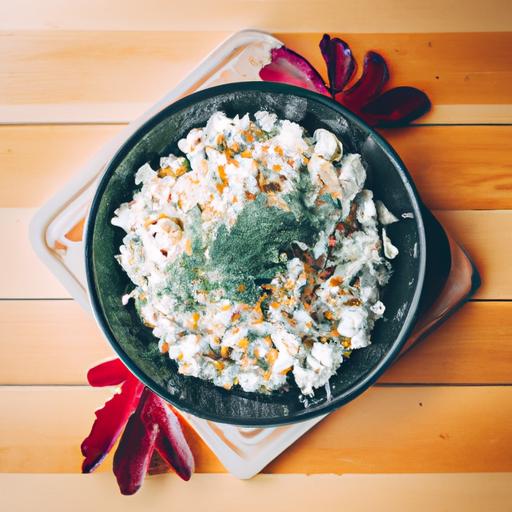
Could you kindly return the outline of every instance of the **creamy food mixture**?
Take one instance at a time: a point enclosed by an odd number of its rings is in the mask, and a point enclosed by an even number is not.
[[[161,158],[158,170],[145,163],[136,173],[135,184],[141,186],[131,201],[117,208],[112,223],[127,231],[117,259],[136,287],[122,299],[125,305],[132,298],[141,317],[158,340],[159,350],[176,362],[180,373],[209,380],[227,389],[237,385],[250,392],[270,392],[284,387],[292,379],[306,396],[325,385],[351,351],[369,346],[373,323],[383,315],[385,307],[379,299],[379,290],[389,279],[391,267],[388,261],[398,254],[383,226],[398,219],[364,187],[366,173],[358,154],[344,154],[342,144],[333,133],[320,128],[311,135],[296,123],[279,119],[272,113],[261,111],[254,115],[230,118],[220,111],[213,114],[204,128],[194,129],[178,143],[181,157],[174,154]]]

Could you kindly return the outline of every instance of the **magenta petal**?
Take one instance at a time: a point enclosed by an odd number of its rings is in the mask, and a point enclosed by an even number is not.
[[[332,38],[327,34],[325,34],[319,44],[321,52],[326,63],[331,93],[333,96],[339,92],[342,91],[353,75],[357,67],[350,48],[346,42],[338,38]]]
[[[161,398],[154,394],[152,394],[145,403],[141,413],[141,417],[148,429],[152,424],[157,424],[159,428],[159,433],[155,442],[155,448],[163,459],[172,466],[178,475],[185,480],[189,480],[194,470],[194,458],[190,448],[186,440],[178,418],[165,403]]]
[[[422,91],[413,87],[402,86],[394,88],[386,92],[363,107],[360,114],[372,125],[390,126],[395,125],[407,124],[428,112],[431,107],[431,103],[427,95]]]
[[[363,106],[380,94],[389,78],[389,72],[385,60],[380,54],[370,51],[365,55],[363,70],[361,77],[349,90],[339,95],[336,99],[348,108],[358,113]]]
[[[120,359],[116,358],[99,364],[89,370],[87,374],[87,379],[90,385],[94,387],[102,387],[116,385],[121,383],[132,376],[130,372]]]
[[[140,412],[143,407],[145,402],[152,393],[147,389],[145,389],[138,408],[130,417],[127,424],[114,455],[113,466],[113,471],[116,477],[120,490],[123,495],[132,495],[141,487],[148,469],[154,449],[159,430],[157,424],[146,425],[141,418]]]
[[[136,378],[132,378],[125,381],[121,387],[121,391],[117,393],[109,400],[105,403],[103,407],[96,411],[96,419],[88,436],[81,444],[81,449],[82,453],[85,458],[82,465],[82,473],[91,473],[101,462],[109,452],[116,441],[131,415],[137,406],[144,386]]]
[[[265,81],[276,82],[281,82],[309,89],[324,95],[330,95],[320,75],[311,65],[306,59],[284,46],[271,50],[271,62],[263,67],[259,73],[260,78]]]

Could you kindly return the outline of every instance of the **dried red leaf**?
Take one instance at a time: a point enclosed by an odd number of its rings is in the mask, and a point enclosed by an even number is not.
[[[323,80],[319,74],[307,60],[298,54],[284,46],[271,50],[271,62],[263,67],[258,74],[263,81],[282,82],[312,90],[321,94],[329,96],[329,92],[326,87]]]
[[[82,443],[81,450],[85,458],[82,465],[82,472],[87,473],[92,472],[101,462],[109,452],[119,436],[129,417],[137,406],[141,394],[144,387],[136,378],[130,378],[124,382],[119,393],[115,394],[102,408],[96,411],[96,419],[88,436]]]
[[[118,385],[133,375],[130,372],[120,359],[116,358],[99,364],[89,370],[87,374],[87,379],[90,385],[94,387],[103,387],[107,386]]]
[[[186,440],[180,423],[177,417],[160,397],[152,393],[146,401],[141,413],[142,420],[148,429],[157,424],[159,428],[159,432],[155,444],[155,448],[163,459],[171,465],[179,476],[185,480],[189,480],[194,470],[194,457]]]
[[[428,112],[431,107],[431,103],[427,95],[422,91],[413,87],[407,87],[403,86],[388,90],[380,96],[369,103],[362,108],[361,115],[369,122],[374,125],[387,126],[401,125],[409,123]]]
[[[326,63],[330,87],[330,91],[333,96],[343,90],[352,77],[356,69],[356,63],[354,59],[350,48],[348,44],[339,38],[332,38],[327,34],[325,34],[319,44],[322,55]]]
[[[142,484],[150,463],[159,429],[157,424],[148,425],[142,420],[141,412],[145,404],[152,394],[148,389],[145,389],[142,396],[138,407],[135,412],[129,419],[114,456],[113,468],[120,490],[123,495],[132,495],[140,488]]]
[[[359,79],[350,89],[337,95],[336,99],[345,106],[354,112],[359,113],[362,107],[381,93],[389,78],[389,74],[386,62],[382,56],[376,52],[370,51],[365,56],[362,75]]]

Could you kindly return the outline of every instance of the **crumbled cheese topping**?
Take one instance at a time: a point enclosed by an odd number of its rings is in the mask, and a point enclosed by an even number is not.
[[[374,322],[384,315],[385,306],[379,299],[379,289],[387,283],[391,270],[388,260],[398,255],[384,227],[380,238],[378,227],[398,220],[364,185],[367,174],[358,154],[344,154],[342,143],[329,130],[317,129],[312,136],[296,123],[278,119],[274,113],[259,111],[252,120],[249,115],[230,117],[219,111],[211,116],[205,127],[193,129],[177,145],[182,154],[162,156],[158,170],[145,163],[135,174],[135,184],[141,186],[130,201],[119,206],[111,222],[126,232],[117,259],[136,287],[121,299],[125,305],[132,299],[143,321],[152,330],[161,352],[177,363],[179,373],[209,380],[228,389],[237,384],[249,392],[268,392],[281,389],[294,382],[306,396],[326,384],[352,350],[369,346]]]

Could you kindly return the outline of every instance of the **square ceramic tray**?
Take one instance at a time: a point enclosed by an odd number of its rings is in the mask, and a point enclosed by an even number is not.
[[[92,314],[87,296],[82,237],[83,225],[97,182],[109,160],[120,145],[142,124],[160,110],[180,97],[200,89],[223,83],[259,79],[258,71],[269,59],[270,49],[283,44],[270,35],[255,31],[242,31],[232,36],[206,57],[191,74],[140,117],[128,125],[85,164],[75,178],[37,212],[31,224],[30,235],[34,249],[69,292],[88,312]],[[282,427],[266,428],[244,428],[216,423],[187,415],[187,419],[224,465],[234,476],[243,479],[252,477],[300,437],[326,416],[322,416],[305,422]],[[450,271],[441,293],[423,316],[407,346],[408,347],[436,325],[469,295],[475,286],[475,271],[469,259],[459,247],[448,237],[450,250],[447,256],[451,261]]]

